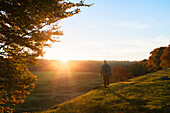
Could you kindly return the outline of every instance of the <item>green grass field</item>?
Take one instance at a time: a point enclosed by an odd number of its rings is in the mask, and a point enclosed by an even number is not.
[[[102,84],[102,80],[99,73],[85,72],[46,72],[40,71],[42,72],[33,72],[34,74],[38,76],[39,81],[36,84],[34,91],[32,91],[30,95],[29,94],[25,101],[21,106],[17,107],[16,108],[16,112],[28,112],[41,111],[49,109],[54,105],[57,104],[59,104],[72,99],[76,97],[84,94],[93,89],[95,86],[100,85]]]
[[[111,91],[106,90],[102,87],[97,89],[95,89],[89,92],[70,101],[68,101],[64,103],[56,105],[52,107],[52,110],[46,111],[43,112],[46,113],[97,113],[170,113],[170,80],[163,80],[159,79],[163,76],[167,76],[170,77],[170,69],[166,70],[163,70],[153,73],[138,77],[129,80],[125,82],[113,83],[110,85],[111,89]]]

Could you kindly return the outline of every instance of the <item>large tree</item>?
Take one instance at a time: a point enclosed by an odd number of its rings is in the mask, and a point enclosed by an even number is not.
[[[162,69],[161,64],[160,66],[161,62],[161,58],[160,60],[162,54],[163,54],[164,51],[166,47],[159,47],[161,48],[157,48],[150,52],[151,55],[148,60],[148,71],[151,72],[152,72]]]
[[[80,12],[80,9],[77,7],[85,6],[90,7],[92,4],[88,5],[81,1],[78,3],[73,3],[67,0],[0,0],[0,111],[1,113],[4,109],[9,110],[6,106],[10,106],[13,104],[19,104],[23,102],[26,95],[30,93],[30,91],[34,88],[34,84],[37,78],[28,71],[27,67],[27,63],[35,63],[35,58],[41,55],[42,57],[43,53],[43,47],[50,46],[49,42],[57,42],[59,36],[64,34],[59,30],[58,24],[57,24],[59,20],[70,17]]]

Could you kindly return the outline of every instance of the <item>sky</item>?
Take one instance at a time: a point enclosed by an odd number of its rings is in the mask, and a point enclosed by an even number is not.
[[[168,46],[170,43],[170,0],[86,0],[85,3],[95,3],[92,7],[81,8],[81,12],[77,15],[60,21],[59,24],[64,35],[60,37],[61,42],[53,44],[51,48],[45,48],[46,53],[44,56],[45,59],[70,60],[104,60],[137,61],[141,60],[146,59],[150,56],[150,52],[156,48],[163,46]],[[77,0],[71,0],[74,1],[79,1]]]

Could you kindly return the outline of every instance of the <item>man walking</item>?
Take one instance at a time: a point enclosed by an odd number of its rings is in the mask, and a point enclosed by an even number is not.
[[[104,63],[101,68],[101,77],[103,77],[105,90],[107,87],[110,91],[109,84],[109,79],[111,75],[111,68],[109,64],[108,65],[105,59],[104,62]],[[107,86],[106,87],[106,85],[107,85]]]

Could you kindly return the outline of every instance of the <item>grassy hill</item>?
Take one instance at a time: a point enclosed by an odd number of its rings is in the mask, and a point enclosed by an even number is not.
[[[65,71],[61,72],[49,71],[35,71],[37,72],[32,72],[37,76],[39,80],[36,84],[36,85],[35,89],[31,92],[31,94],[27,96],[24,103],[19,106],[16,106],[16,113],[25,112],[34,112],[47,110],[53,106],[54,105],[62,103],[67,101],[84,94],[88,92],[93,89],[96,85],[100,85],[103,83],[99,73],[89,72],[70,72]]]
[[[56,105],[52,107],[52,110],[46,111],[43,112],[48,113],[99,113],[150,113],[169,113],[170,111],[170,80],[161,80],[160,78],[164,76],[168,76],[170,79],[170,69],[166,69],[168,70],[163,70],[153,73],[138,77],[129,80],[125,82],[114,83],[110,85],[111,91],[106,90],[102,87],[95,89],[84,95],[78,97],[70,101],[68,101],[62,104]]]

